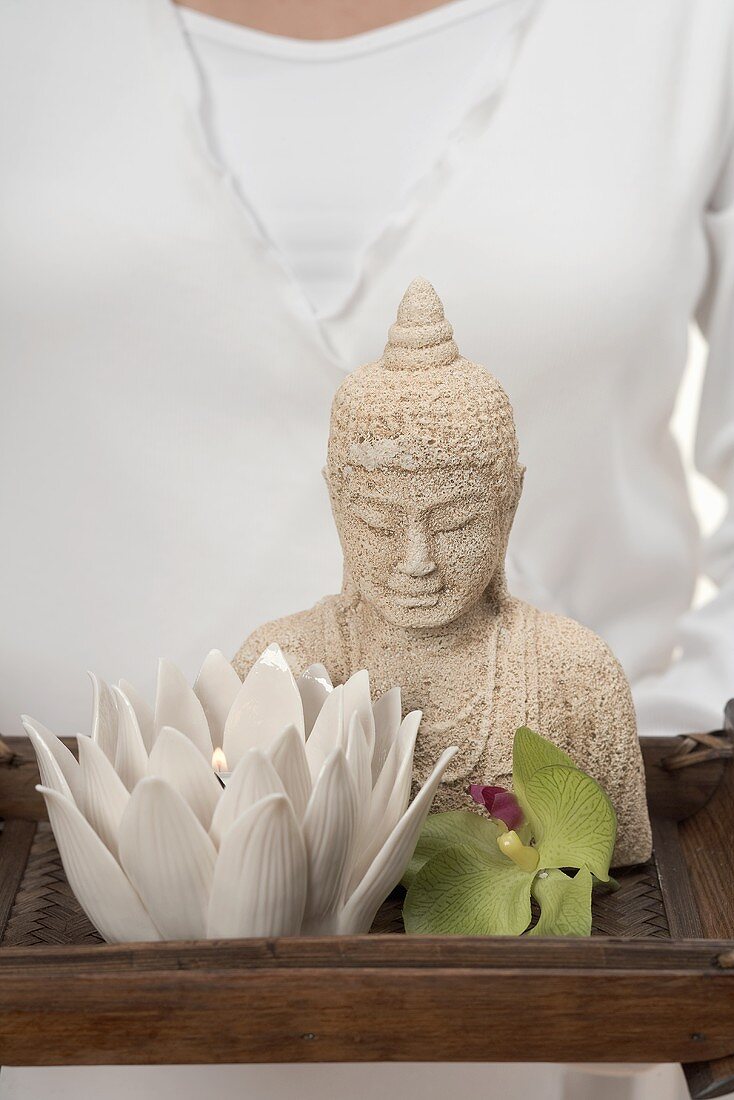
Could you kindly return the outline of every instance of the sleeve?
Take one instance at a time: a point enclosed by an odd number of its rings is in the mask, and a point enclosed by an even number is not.
[[[685,614],[678,623],[676,659],[662,675],[639,682],[634,693],[640,733],[653,734],[700,732],[720,728],[724,704],[734,693],[734,151],[730,142],[729,153],[704,216],[710,261],[708,282],[695,316],[709,347],[696,435],[695,460],[697,469],[724,492],[728,502],[725,517],[713,535],[701,542],[701,571],[717,585],[717,593],[706,605]]]

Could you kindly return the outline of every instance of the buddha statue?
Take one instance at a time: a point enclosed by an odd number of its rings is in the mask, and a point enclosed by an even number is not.
[[[424,713],[415,755],[414,778],[422,783],[440,751],[449,744],[460,746],[434,802],[434,809],[475,808],[466,790],[471,781],[511,786],[513,736],[525,724],[560,746],[607,790],[619,819],[615,866],[647,860],[652,849],[643,768],[630,689],[620,665],[600,637],[572,620],[537,609],[507,594],[504,566],[507,543],[523,484],[512,407],[500,383],[485,369],[460,356],[440,300],[429,282],[417,278],[404,294],[382,358],[347,375],[333,400],[325,475],[344,557],[342,593],[325,597],[312,608],[261,626],[244,642],[233,663],[242,677],[270,642],[279,642],[297,675],[314,663],[324,663],[334,683],[342,683],[357,669],[368,668],[375,696],[400,683],[404,710],[419,709]]]

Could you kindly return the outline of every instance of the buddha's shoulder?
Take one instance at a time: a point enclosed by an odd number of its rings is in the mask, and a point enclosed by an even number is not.
[[[233,660],[233,665],[242,678],[270,643],[277,643],[284,652],[294,672],[299,673],[313,663],[323,663],[337,683],[342,677],[342,633],[339,627],[340,619],[349,612],[353,602],[350,597],[340,594],[325,597],[310,608],[263,624],[250,634],[238,651]]]
[[[580,681],[589,684],[595,676],[602,676],[607,680],[627,682],[619,662],[606,642],[590,628],[566,616],[533,608],[519,601],[512,601],[515,605],[515,615],[533,624],[539,668],[540,673],[545,667],[553,676],[555,681]]]

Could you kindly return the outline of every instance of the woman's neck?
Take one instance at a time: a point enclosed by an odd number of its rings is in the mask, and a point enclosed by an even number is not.
[[[307,40],[325,40],[345,38],[372,30],[419,15],[442,5],[447,0],[370,0],[369,4],[361,0],[176,0],[180,5],[216,18],[274,35]]]

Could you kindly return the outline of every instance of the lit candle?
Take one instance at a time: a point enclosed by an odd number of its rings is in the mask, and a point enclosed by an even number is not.
[[[524,871],[531,872],[537,868],[539,861],[539,852],[534,848],[523,844],[518,835],[513,829],[500,835],[497,839],[498,848]]]
[[[230,777],[231,773],[228,769],[227,759],[222,749],[218,747],[214,749],[212,756],[212,766],[223,787],[225,788]]]

